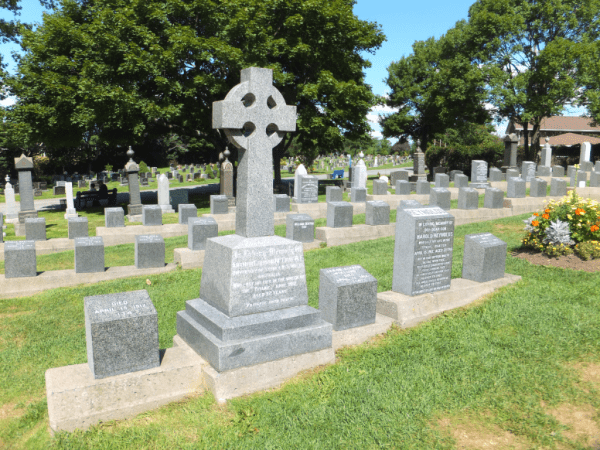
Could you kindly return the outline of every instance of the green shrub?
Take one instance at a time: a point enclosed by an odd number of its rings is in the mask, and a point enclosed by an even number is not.
[[[144,161],[140,161],[139,166],[139,171],[144,173],[149,172],[150,172],[150,170]]]

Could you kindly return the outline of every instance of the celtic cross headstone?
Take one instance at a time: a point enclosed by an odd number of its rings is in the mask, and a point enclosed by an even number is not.
[[[285,132],[296,131],[296,107],[286,105],[283,96],[272,84],[272,70],[252,67],[241,71],[241,83],[230,90],[225,99],[213,103],[213,128],[223,129],[230,142],[239,148],[236,208],[236,234],[246,237],[270,236],[274,234],[273,197],[272,179],[273,175],[272,149],[283,139]]]

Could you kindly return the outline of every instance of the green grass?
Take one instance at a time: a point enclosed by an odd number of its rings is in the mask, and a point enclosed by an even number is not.
[[[0,420],[0,444],[12,448],[237,448],[357,448],[456,449],[454,441],[436,425],[440,417],[479,417],[528,441],[532,448],[583,448],[565,437],[566,428],[543,410],[542,399],[549,409],[564,402],[600,407],[597,386],[581,382],[568,366],[581,361],[600,362],[600,299],[598,274],[536,266],[510,255],[522,238],[523,216],[456,227],[452,276],[460,277],[465,234],[489,231],[508,242],[507,272],[523,276],[523,281],[502,289],[474,306],[449,312],[408,331],[395,328],[374,343],[339,351],[337,363],[295,379],[279,389],[231,400],[224,408],[216,405],[211,394],[200,395],[138,416],[132,420],[106,423],[84,432],[62,433],[51,439],[48,434],[44,374],[48,368],[87,362],[82,301],[85,296],[147,288],[158,312],[160,348],[170,348],[175,331],[175,313],[184,308],[185,301],[197,297],[201,270],[182,270],[160,275],[105,282],[90,286],[53,290],[32,297],[0,300],[0,404],[5,415]],[[386,238],[305,252],[309,305],[318,306],[318,280],[320,268],[360,264],[377,278],[379,292],[391,289],[394,238]]]

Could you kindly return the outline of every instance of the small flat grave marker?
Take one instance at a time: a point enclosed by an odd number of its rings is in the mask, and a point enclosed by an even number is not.
[[[105,259],[103,239],[100,235],[95,237],[80,237],[74,238],[74,257],[75,273],[86,273],[105,272]]]
[[[139,269],[164,267],[165,263],[165,245],[162,236],[158,235],[135,235],[135,266]]]
[[[306,243],[314,242],[314,220],[307,214],[288,214],[286,217],[286,238],[296,241]]]
[[[480,233],[480,234],[465,235],[465,242],[463,258],[463,265],[462,278],[478,282],[485,282],[504,277],[507,247],[507,243],[490,233]]]

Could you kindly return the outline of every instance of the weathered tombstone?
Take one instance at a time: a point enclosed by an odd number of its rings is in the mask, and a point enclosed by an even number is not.
[[[157,312],[146,290],[135,291],[94,296],[84,298],[84,308],[88,364],[95,379],[100,379],[117,375],[154,368],[160,366]]]
[[[454,187],[457,188],[464,188],[468,187],[468,178],[466,175],[462,174],[456,174],[454,178]]]
[[[409,181],[415,182],[419,180],[425,180],[426,176],[425,156],[420,147],[420,142],[421,141],[417,140],[417,147],[415,152],[413,156],[413,175],[409,179]]]
[[[14,190],[10,182],[10,176],[6,174],[5,181],[6,179],[5,190],[5,194],[6,210],[5,208],[7,222],[12,222],[18,219],[18,214],[16,209],[16,205],[15,196]]]
[[[359,265],[320,269],[319,300],[319,310],[323,319],[333,325],[333,329],[337,331],[353,328],[375,323],[376,317],[377,289],[377,280],[363,268]]]
[[[301,204],[312,203],[318,203],[318,180],[316,177],[307,175],[298,176],[299,189],[298,193],[299,197],[296,198],[296,202]]]
[[[409,175],[408,171],[406,170],[400,170],[392,172],[391,172],[390,176],[391,184],[395,186],[397,181],[403,180],[404,181],[408,181]]]
[[[179,174],[177,177],[177,179],[179,183],[183,183],[184,181],[183,175]]]
[[[464,171],[458,170],[451,170],[449,173],[449,181],[451,182],[455,182],[455,176],[461,174],[462,176],[463,172]]]
[[[197,217],[197,207],[193,204],[180,204],[178,210],[179,208],[178,215],[178,223],[180,224],[187,225],[189,218],[193,218]]]
[[[31,240],[26,240],[24,241],[6,241],[4,244],[4,256],[5,278],[34,277],[37,275],[35,242]]]
[[[522,178],[527,182],[529,182],[536,177],[536,166],[534,162],[528,161],[523,161],[522,164]]]
[[[351,203],[347,202],[331,202],[327,204],[327,226],[332,228],[351,227],[353,218],[353,207]]]
[[[53,195],[65,195],[66,192],[65,181],[57,181],[54,187],[53,188]]]
[[[409,181],[403,180],[397,180],[395,184],[395,194],[398,195],[410,195],[411,189],[411,185]]]
[[[438,188],[448,188],[449,186],[449,176],[445,174],[441,173],[436,173],[435,176],[435,187]]]
[[[427,207],[429,208],[398,209],[397,215],[392,290],[406,295],[413,296],[443,290],[450,288],[454,229],[454,217],[450,214],[438,207]]]
[[[307,214],[288,214],[286,217],[286,238],[292,240],[304,243],[309,243],[314,241],[314,220]]]
[[[538,165],[537,167],[536,176],[541,177],[550,177],[551,175],[551,167],[543,166],[542,165]]]
[[[490,186],[487,178],[488,176],[488,165],[486,161],[480,160],[472,160],[471,165],[471,182],[470,187],[475,188],[484,189]]]
[[[502,168],[503,172],[507,172],[508,168],[513,168],[513,169],[517,167],[517,154],[519,139],[517,135],[513,133],[505,136],[504,141],[505,146],[504,155],[504,160]],[[507,173],[507,179],[509,178]]]
[[[458,209],[471,210],[478,209],[479,205],[479,195],[477,190],[469,187],[465,187],[463,188],[459,188],[458,197]]]
[[[591,153],[591,143],[589,142],[582,142],[580,146],[580,157],[579,161],[580,165],[584,162],[590,161]]]
[[[337,201],[343,201],[343,192],[341,188],[336,186],[327,186],[326,189],[326,202]]]
[[[568,167],[567,165],[567,171],[566,175],[570,180],[576,177],[576,173],[577,169],[573,165],[569,165]]]
[[[26,240],[37,241],[43,241],[47,240],[46,235],[46,222],[45,218],[25,218],[25,226]]]
[[[88,217],[74,217],[68,219],[68,238],[72,239],[89,236],[88,225]]]
[[[162,211],[159,205],[143,205],[142,212],[142,224],[145,226],[158,226],[162,225]]]
[[[511,177],[507,179],[507,198],[526,198],[526,184],[525,180],[519,177]]]
[[[300,194],[300,184],[299,177],[302,176],[308,175],[308,174],[304,165],[300,164],[297,168],[294,177],[294,192],[293,199],[294,203],[298,203],[299,202]]]
[[[445,210],[449,210],[451,206],[451,195],[449,190],[444,188],[431,188],[430,192],[429,203],[430,206],[437,206]]]
[[[362,151],[359,156],[361,158],[356,165],[353,170],[352,189],[357,188],[366,188],[367,180],[367,168],[363,159],[362,158],[363,156]]]
[[[140,186],[146,186],[150,185],[148,183],[148,179],[145,177],[141,178],[140,179]]]
[[[587,172],[586,172],[582,170],[578,170],[576,173],[576,179],[575,181],[572,177],[571,180],[571,186],[584,187],[586,187],[587,183]],[[575,182],[576,180],[576,184],[574,184]]]
[[[350,198],[352,203],[362,203],[366,202],[367,190],[366,188],[352,187],[351,190],[350,194]]]
[[[567,181],[564,179],[556,178],[552,178],[551,181],[550,192],[550,196],[562,196],[566,195],[567,191]]]
[[[100,235],[95,237],[77,237],[74,241],[74,264],[76,273],[88,273],[105,272],[105,259],[103,239]]]
[[[160,174],[157,179],[158,183],[158,203],[163,213],[170,213],[174,212],[170,202],[169,177],[164,174]]]
[[[508,179],[513,177],[518,178],[520,177],[520,172],[516,169],[508,169],[506,172],[506,180],[508,183]]]
[[[167,172],[161,175],[165,175],[167,178],[168,179],[172,179],[173,177],[173,176],[171,172]]]
[[[170,191],[170,203],[174,210],[178,212],[179,205],[184,204],[189,204],[189,193],[188,189],[174,189]]]
[[[507,243],[490,233],[480,233],[465,236],[463,260],[462,278],[478,282],[486,282],[504,277],[507,247]]]
[[[530,197],[546,197],[547,193],[547,182],[540,178],[533,178],[530,183]]]
[[[502,209],[504,206],[504,193],[501,189],[495,188],[486,188],[485,192],[484,201],[484,208],[495,209]]]
[[[33,159],[22,154],[19,158],[15,158],[15,167],[18,172],[19,182],[20,206],[20,210],[18,214],[19,222],[24,224],[26,218],[37,218],[37,211],[35,211],[32,178],[32,172],[34,167],[33,163]]]
[[[104,209],[105,217],[105,227],[109,228],[110,227],[124,227],[124,212],[123,208],[119,207],[113,207]]]
[[[431,187],[429,182],[427,180],[423,179],[419,179],[416,183],[416,194],[421,195],[429,195]]]
[[[85,180],[79,180],[78,183],[78,188],[86,188],[87,186],[87,184]]]
[[[374,180],[373,183],[373,195],[387,195],[387,188],[388,186],[386,181],[382,180]]]
[[[211,214],[228,214],[229,210],[228,201],[227,197],[223,195],[210,195],[210,210]]]
[[[382,225],[388,225],[390,221],[390,208],[389,204],[383,201],[366,201],[365,218],[365,224],[373,226]]]
[[[290,210],[290,197],[286,194],[276,194],[273,196],[274,206],[274,211],[277,212],[289,212]]]
[[[219,372],[328,348],[332,345],[331,325],[321,320],[318,312],[308,306],[303,249],[302,244],[274,235],[273,194],[272,173],[273,169],[272,150],[284,137],[284,133],[295,130],[296,116],[295,107],[285,105],[285,100],[273,85],[271,69],[248,68],[243,70],[241,83],[234,87],[224,100],[213,104],[213,128],[224,129],[229,140],[239,147],[236,224],[236,234],[208,239],[200,289],[200,298],[186,302],[186,311],[179,312],[177,318],[177,333],[186,342]],[[202,323],[210,326],[209,332]]]
[[[600,172],[595,171],[591,171],[590,174],[589,186],[592,187],[600,187]]]
[[[546,167],[550,168],[552,164],[551,165],[552,155],[552,149],[550,145],[549,144],[549,139],[550,138],[546,137],[544,146],[541,152],[540,166]],[[538,169],[539,171],[539,166]]]
[[[210,217],[190,217],[188,220],[188,248],[194,251],[205,250],[206,246],[206,242],[208,238],[218,237],[218,225],[214,218]]]
[[[158,235],[135,235],[135,267],[139,269],[164,267],[165,263],[165,245],[162,236]]]
[[[591,172],[594,168],[594,164],[590,161],[585,161],[580,164],[580,170],[587,172]]]
[[[141,216],[142,212],[141,196],[140,192],[139,179],[138,181],[139,166],[132,160],[134,153],[130,145],[127,155],[130,159],[125,166],[125,170],[127,175],[129,190],[128,219],[131,221],[136,221],[140,219],[135,216]]]

